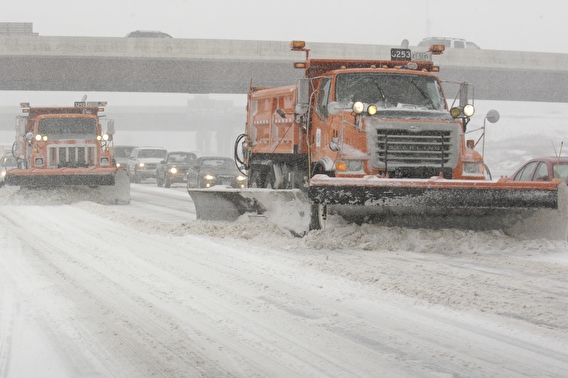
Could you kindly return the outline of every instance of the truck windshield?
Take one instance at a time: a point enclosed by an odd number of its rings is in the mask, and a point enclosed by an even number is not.
[[[45,118],[40,120],[38,129],[38,133],[43,136],[46,135],[51,140],[81,139],[88,140],[96,140],[97,132],[96,121],[92,118],[77,118],[70,117],[68,118]]]
[[[445,110],[444,96],[438,81],[435,77],[411,74],[383,73],[350,73],[337,75],[335,94],[336,101],[347,109],[356,101],[375,104],[380,108],[397,108],[427,110]]]

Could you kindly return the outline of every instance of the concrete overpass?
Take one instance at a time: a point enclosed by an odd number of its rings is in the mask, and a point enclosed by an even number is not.
[[[289,41],[249,41],[227,40],[115,38],[21,36],[0,36],[0,90],[69,91],[201,93],[246,93],[251,79],[257,86],[276,86],[288,84],[302,75],[302,71],[292,69],[292,62],[304,60],[304,54],[289,51]],[[433,59],[441,68],[440,77],[445,80],[466,81],[475,84],[476,99],[520,101],[568,102],[568,54],[562,54],[483,50],[461,50],[455,49]],[[308,42],[312,57],[330,58],[389,59],[391,46],[312,43]]]

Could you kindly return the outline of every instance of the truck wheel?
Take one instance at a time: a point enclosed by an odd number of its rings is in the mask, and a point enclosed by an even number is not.
[[[136,183],[140,183],[141,181],[141,176],[138,175],[136,171],[135,170],[133,177],[133,182]]]
[[[322,204],[312,204],[311,207],[311,213],[309,229],[314,230],[325,229],[327,220],[327,206]]]
[[[164,183],[164,180],[161,179],[160,176],[157,176],[156,182],[157,180],[157,185],[158,187],[162,187]]]
[[[263,186],[261,180],[261,176],[259,171],[257,170],[251,170],[249,182],[248,186],[251,188],[262,188]]]
[[[167,188],[170,188],[171,184],[171,180],[170,180],[169,176],[166,175],[165,178],[164,182],[164,186]]]
[[[268,171],[264,180],[264,187],[270,189],[275,189],[274,185],[275,183],[275,179],[276,181],[273,169],[275,168],[271,167],[270,168]]]

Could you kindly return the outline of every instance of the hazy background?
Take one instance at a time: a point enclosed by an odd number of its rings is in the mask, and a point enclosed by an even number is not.
[[[34,33],[43,36],[123,37],[133,30],[159,30],[177,38],[263,40],[288,41],[299,38],[308,42],[353,43],[394,45],[407,38],[412,46],[429,36],[443,36],[464,38],[477,44],[483,49],[525,51],[568,54],[568,2],[561,0],[543,0],[536,2],[523,2],[508,0],[417,0],[395,1],[362,0],[354,2],[331,0],[292,0],[284,1],[262,0],[161,0],[100,0],[96,1],[36,0],[0,0],[0,22],[32,22]],[[493,108],[501,111],[501,121],[487,129],[486,157],[497,175],[508,174],[524,160],[537,155],[554,155],[564,139],[568,141],[568,103],[505,103],[497,101],[482,101],[477,103],[478,111],[471,124],[472,128],[482,126],[485,112]],[[194,98],[194,94],[156,93],[109,93],[87,92],[90,99],[109,101],[108,111],[121,106],[185,106]],[[176,132],[160,133],[128,131],[117,126],[117,142],[124,144],[160,143],[168,148],[201,149],[194,144],[195,134],[183,136]],[[0,106],[15,106],[23,101],[38,105],[64,105],[80,99],[85,92],[35,92],[3,91],[0,87]],[[243,108],[242,119],[230,133],[240,133],[244,128],[245,95],[209,94],[210,99],[232,101],[235,106]],[[10,117],[10,123],[1,127],[0,142],[12,143],[13,125]],[[225,149],[217,152],[227,155],[233,154]]]
[[[407,38],[413,46],[427,36],[443,36],[464,38],[474,42],[484,49],[530,51],[568,53],[568,25],[566,18],[568,3],[564,0],[541,0],[536,2],[512,0],[408,0],[402,1],[360,0],[356,1],[334,0],[288,0],[284,1],[264,0],[99,0],[95,1],[75,0],[0,0],[0,22],[33,22],[35,31],[41,36],[77,36],[122,37],[134,30],[159,30],[178,38],[231,39],[288,41],[298,39],[314,42],[378,44],[393,45]]]

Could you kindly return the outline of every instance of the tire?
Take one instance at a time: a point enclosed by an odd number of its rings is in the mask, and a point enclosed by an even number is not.
[[[164,180],[164,184],[165,188],[170,188],[171,184],[171,181],[168,175],[166,175]]]
[[[137,173],[135,170],[133,177],[133,182],[135,183],[139,183],[141,182],[141,178]]]
[[[274,188],[275,180],[276,180],[274,172],[274,168],[271,166],[268,171],[264,179],[264,188],[271,189],[276,189]]]
[[[316,163],[313,168],[311,173],[312,177],[317,174],[325,174],[326,172],[323,164],[321,163]]]
[[[261,179],[261,176],[260,171],[256,170],[251,170],[251,175],[249,181],[249,185],[247,185],[251,188],[261,188],[263,187],[263,183]]]
[[[326,205],[319,204],[311,205],[310,223],[309,228],[311,230],[318,230],[326,228],[327,218],[328,214]]]
[[[157,185],[158,187],[162,187],[164,184],[164,180],[159,177],[161,176],[157,176],[156,182],[157,180]]]

